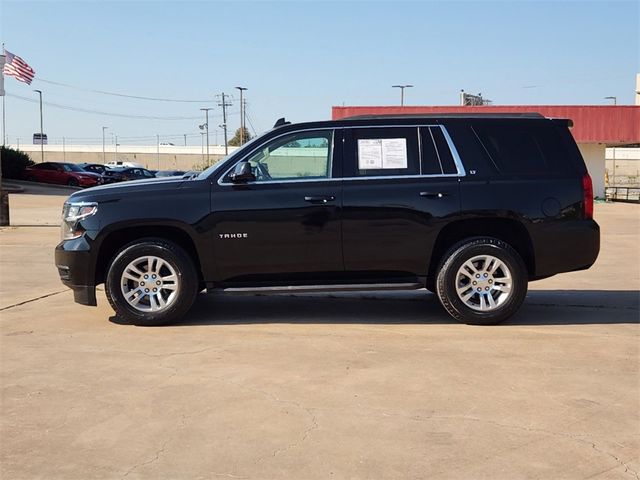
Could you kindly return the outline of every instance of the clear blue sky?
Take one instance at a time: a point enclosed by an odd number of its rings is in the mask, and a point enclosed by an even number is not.
[[[458,103],[458,91],[481,92],[497,104],[606,104],[605,96],[617,96],[620,104],[632,104],[636,72],[640,71],[640,1],[583,2],[577,1],[430,2],[370,1],[348,2],[196,2],[41,2],[0,0],[1,38],[11,52],[24,58],[37,72],[31,87],[6,77],[7,94],[37,99],[33,88],[43,89],[45,102],[101,112],[162,117],[198,117],[178,120],[135,119],[70,111],[45,104],[45,131],[54,142],[66,138],[98,142],[103,125],[120,136],[119,143],[154,143],[152,135],[181,145],[183,139],[167,136],[189,133],[189,144],[199,145],[200,106],[215,106],[210,123],[212,144],[222,112],[212,97],[221,92],[235,95],[228,122],[231,133],[239,124],[239,101],[235,86],[247,87],[248,112],[256,132],[265,131],[282,115],[293,121],[329,119],[331,105],[397,105],[400,93],[390,85],[407,82],[416,86],[406,91],[406,104],[449,105]],[[7,135],[26,141],[39,129],[38,104],[7,96]],[[211,100],[210,104],[145,101],[111,96],[44,83],[38,78],[88,89],[160,98]]]

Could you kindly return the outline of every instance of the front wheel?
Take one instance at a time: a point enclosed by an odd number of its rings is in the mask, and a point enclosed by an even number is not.
[[[526,296],[528,284],[527,270],[519,254],[506,243],[494,238],[481,237],[467,240],[456,245],[445,255],[445,259],[438,273],[436,285],[438,296],[443,306],[452,317],[463,323],[479,325],[495,324],[504,321],[516,313],[521,306]]]
[[[186,314],[191,307],[198,291],[198,277],[192,259],[180,246],[168,241],[150,238],[137,241],[122,248],[116,255],[110,265],[105,284],[106,295],[112,307],[120,317],[135,325],[146,326],[164,325],[178,320]]]

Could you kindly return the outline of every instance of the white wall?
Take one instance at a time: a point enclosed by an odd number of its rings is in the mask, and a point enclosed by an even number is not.
[[[604,198],[605,192],[605,144],[577,143],[593,182],[594,196]]]

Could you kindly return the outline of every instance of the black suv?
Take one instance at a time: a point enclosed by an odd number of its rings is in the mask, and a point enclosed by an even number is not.
[[[170,178],[99,187],[73,194],[63,206],[63,241],[56,247],[56,264],[63,282],[74,290],[76,303],[96,305],[95,286],[104,282],[108,300],[119,316],[137,325],[156,325],[176,321],[188,312],[200,290],[238,292],[303,292],[329,290],[427,289],[437,294],[444,308],[458,321],[474,324],[494,324],[514,315],[525,299],[528,281],[591,267],[599,252],[599,227],[593,219],[592,182],[569,129],[571,121],[525,114],[356,117],[342,120],[292,124],[279,120],[275,127],[192,179]]]

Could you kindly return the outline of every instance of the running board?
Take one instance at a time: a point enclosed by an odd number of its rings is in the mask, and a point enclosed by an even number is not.
[[[223,292],[233,294],[271,294],[294,293],[336,292],[363,291],[388,290],[414,290],[424,288],[424,285],[420,283],[380,283],[378,284],[349,284],[327,285],[280,286],[258,287],[248,287],[226,288],[222,289]]]

